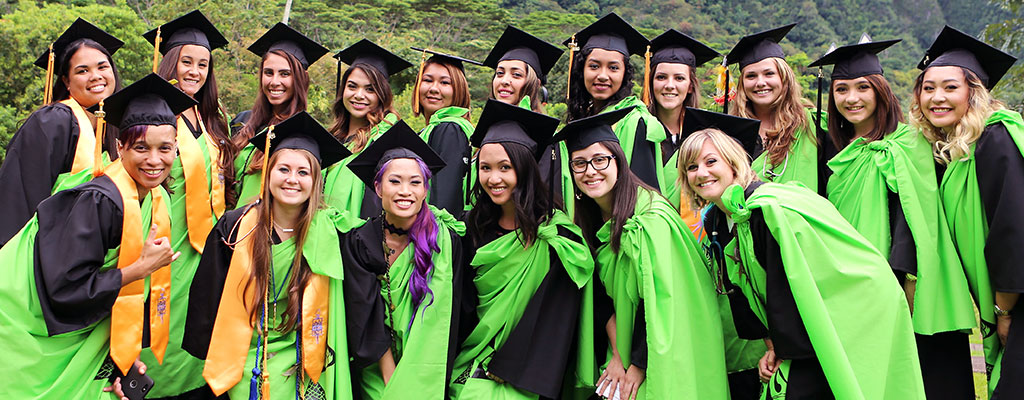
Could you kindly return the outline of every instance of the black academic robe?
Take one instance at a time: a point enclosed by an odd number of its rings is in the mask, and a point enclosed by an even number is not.
[[[465,202],[463,184],[463,180],[469,171],[469,166],[468,162],[471,156],[471,148],[466,134],[455,122],[441,122],[430,133],[428,145],[446,162],[446,166],[433,175],[429,192],[429,203],[454,215],[458,215],[463,211]]]

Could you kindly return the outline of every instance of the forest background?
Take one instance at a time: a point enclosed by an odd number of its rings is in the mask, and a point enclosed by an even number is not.
[[[651,39],[670,27],[680,29],[725,54],[743,35],[794,22],[800,23],[781,43],[808,99],[815,98],[817,68],[805,67],[835,43],[840,46],[855,43],[865,31],[876,40],[900,38],[904,40],[880,56],[887,76],[906,111],[923,52],[946,23],[1017,56],[1024,55],[1024,0],[502,0],[243,0],[221,1],[169,0],[53,0],[0,0],[0,149],[0,161],[12,134],[42,102],[44,71],[31,63],[78,16],[103,28],[126,43],[114,56],[125,86],[151,71],[153,47],[143,39],[141,34],[198,6],[232,43],[212,54],[221,103],[233,114],[251,108],[257,88],[259,58],[245,49],[267,29],[282,18],[290,1],[290,25],[331,49],[332,54],[365,37],[418,64],[421,56],[409,46],[425,47],[481,61],[508,23],[557,44],[600,17],[614,10]],[[328,55],[310,67],[309,111],[324,124],[330,124],[338,64]],[[994,96],[1018,111],[1024,111],[1024,62],[1018,62],[994,90]],[[417,68],[410,68],[391,78],[397,111],[416,129],[424,125],[423,119],[412,116],[410,98]],[[549,115],[564,117],[565,83],[568,59],[564,54],[548,77]],[[473,102],[473,122],[487,97],[492,70],[468,65],[467,74]],[[717,110],[713,68],[721,58],[698,69],[704,108]],[[643,59],[632,57],[638,78],[642,77]]]

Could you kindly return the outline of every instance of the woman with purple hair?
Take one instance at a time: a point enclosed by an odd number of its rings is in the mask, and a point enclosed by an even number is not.
[[[496,100],[488,100],[470,143],[480,149],[478,160],[478,180],[473,189],[475,203],[466,218],[473,253],[474,287],[478,293],[475,314],[479,321],[463,343],[455,364],[451,399],[518,399],[559,398],[564,388],[578,388],[590,382],[562,381],[573,376],[585,376],[587,370],[578,366],[587,364],[593,373],[593,343],[581,339],[594,328],[592,324],[577,333],[577,319],[580,315],[582,294],[593,273],[594,263],[580,230],[563,211],[540,176],[537,157],[551,154],[544,151],[558,123],[557,119]],[[582,357],[572,358],[573,348],[578,348],[577,354],[590,354],[590,363],[581,363]]]
[[[440,399],[445,398],[456,348],[461,290],[462,250],[461,241],[464,225],[447,212],[429,205],[425,202],[431,176],[446,165],[443,161],[404,121],[399,121],[349,163],[347,167],[381,198],[382,213],[345,235],[341,245],[344,268],[344,296],[348,337],[348,351],[355,382],[353,390],[358,398],[369,399]]]

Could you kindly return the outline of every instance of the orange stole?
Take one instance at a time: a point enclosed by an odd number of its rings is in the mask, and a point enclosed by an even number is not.
[[[184,118],[179,116],[177,123],[177,140],[179,148],[179,156],[185,180],[185,204],[189,241],[193,248],[202,254],[207,236],[212,229],[216,218],[224,212],[224,197],[223,188],[219,173],[215,174],[219,169],[217,161],[219,152],[217,146],[209,147],[211,157],[211,173],[209,177],[211,185],[207,184],[206,166],[201,146],[185,123]],[[199,120],[202,136],[206,137],[209,146],[212,142],[200,118]],[[199,116],[197,109],[195,114]]]
[[[705,235],[705,231],[701,219],[701,210],[692,210],[690,207],[690,199],[685,192],[680,189],[680,205],[679,210],[681,218],[691,232],[699,243]]]
[[[76,146],[71,174],[76,174],[86,169],[94,168],[94,148],[96,145],[96,139],[94,130],[91,122],[83,107],[71,97],[60,102],[70,108],[78,123],[79,127],[79,135]]]
[[[112,309],[111,321],[110,356],[121,371],[126,374],[140,354],[143,329],[144,310],[145,280],[141,279],[122,287]],[[115,184],[122,197],[123,207],[123,218],[122,233],[117,265],[119,269],[129,266],[141,256],[142,247],[146,239],[143,235],[150,230],[141,226],[142,218],[137,185],[124,168],[120,160],[116,160],[103,171]],[[161,364],[167,347],[169,322],[170,266],[166,265],[150,274],[150,347]],[[160,190],[152,190],[152,223],[157,225],[157,237],[170,237],[170,221],[166,203]]]
[[[248,353],[253,326],[245,300],[245,287],[252,272],[252,236],[247,234],[258,224],[258,213],[251,206],[241,218],[237,228],[238,235],[249,235],[237,241],[225,281],[211,337],[209,350],[203,372],[203,376],[215,394],[219,396],[237,384],[241,379]],[[303,291],[302,306],[302,355],[303,369],[317,383],[324,367],[327,337],[329,288],[329,277],[313,273]],[[260,389],[269,394],[268,384],[265,380]]]

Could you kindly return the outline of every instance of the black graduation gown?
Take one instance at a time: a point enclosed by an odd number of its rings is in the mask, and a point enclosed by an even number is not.
[[[658,161],[655,155],[656,153],[657,145],[647,140],[646,136],[647,132],[646,122],[640,117],[635,131],[634,146],[629,164],[631,171],[645,183],[654,188],[660,192],[660,185],[657,174]]]
[[[463,179],[469,171],[468,161],[471,156],[470,144],[465,132],[455,122],[444,122],[439,124],[431,131],[428,145],[448,164],[433,176],[429,193],[429,203],[456,216],[463,211],[465,201],[463,189]]]
[[[80,131],[78,121],[69,107],[61,103],[56,103],[42,107],[32,113],[11,139],[8,145],[5,159],[0,166],[0,215],[0,247],[10,240],[32,217],[39,203],[50,196],[58,176],[71,170]],[[104,146],[105,151],[112,148],[108,139]],[[109,140],[112,135],[106,135]]]
[[[391,344],[391,338],[386,319],[386,303],[381,294],[381,283],[376,277],[385,273],[388,268],[382,249],[383,230],[380,216],[375,216],[360,227],[342,236],[341,247],[345,278],[344,283],[347,335],[353,383],[353,388],[359,389],[359,371],[380,360]],[[466,266],[465,253],[462,247],[462,238],[454,232],[448,232],[451,236],[453,277],[452,286],[452,309],[447,360],[446,383],[451,381],[451,369],[461,343],[459,337],[461,312],[460,308],[463,292]],[[361,391],[354,390],[354,397],[359,400]]]

